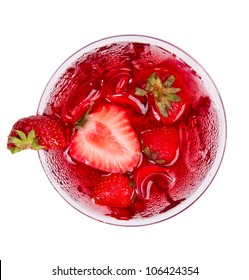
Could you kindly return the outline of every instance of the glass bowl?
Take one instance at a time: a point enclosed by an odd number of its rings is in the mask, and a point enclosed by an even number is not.
[[[62,63],[52,76],[45,88],[40,101],[37,112],[39,114],[50,113],[47,104],[56,103],[60,98],[58,88],[67,90],[67,84],[71,82],[67,80],[67,73],[71,73],[72,77],[77,74],[75,72],[75,63],[80,61],[90,53],[94,52],[97,49],[103,49],[111,44],[118,46],[126,42],[149,44],[164,50],[165,53],[171,53],[178,59],[180,68],[182,62],[189,66],[190,70],[197,74],[199,81],[206,93],[210,98],[217,115],[216,131],[215,156],[212,162],[204,174],[196,187],[187,195],[185,199],[171,208],[164,212],[156,213],[155,215],[135,216],[129,219],[118,219],[110,214],[107,207],[100,206],[94,203],[89,194],[87,189],[85,193],[79,188],[82,180],[75,171],[74,166],[71,161],[66,152],[63,153],[56,151],[52,153],[45,151],[39,151],[39,157],[44,170],[48,178],[55,189],[59,193],[63,199],[76,209],[87,216],[99,221],[113,225],[130,226],[140,226],[152,224],[166,220],[180,213],[194,203],[206,190],[213,180],[221,164],[225,149],[227,132],[226,131],[226,118],[223,104],[217,88],[209,75],[201,65],[192,57],[181,49],[166,41],[151,37],[138,35],[120,35],[99,40],[84,47],[79,50]],[[63,82],[61,84],[61,79],[64,75]],[[212,133],[209,140],[212,142]],[[193,162],[191,167],[195,168]]]

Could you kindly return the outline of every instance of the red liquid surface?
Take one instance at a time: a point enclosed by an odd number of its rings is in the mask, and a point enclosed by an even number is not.
[[[90,102],[94,101],[92,110],[107,103],[115,104],[122,107],[126,111],[132,126],[139,139],[144,132],[154,128],[168,126],[176,128],[179,132],[180,138],[179,153],[176,160],[167,165],[157,164],[149,160],[142,151],[142,161],[128,174],[134,180],[136,196],[131,206],[124,208],[112,208],[96,205],[96,211],[101,211],[105,214],[120,219],[128,220],[137,217],[147,217],[164,212],[179,204],[196,191],[212,165],[215,158],[218,140],[217,115],[212,103],[197,73],[181,60],[171,53],[158,47],[140,43],[119,43],[106,46],[84,55],[67,69],[51,92],[44,114],[53,115],[63,121],[68,128],[68,133],[72,133],[76,120],[84,114],[89,108]],[[54,180],[61,185],[61,189],[68,193],[76,201],[81,201],[83,196],[86,203],[95,205],[91,195],[96,180],[106,173],[72,160],[66,150],[45,151],[45,158]],[[184,104],[183,109],[179,111],[179,116],[171,124],[164,121],[153,111],[150,98],[138,96],[134,94],[136,87],[144,88],[148,78],[153,73],[157,74],[163,82],[172,74],[175,78],[174,87],[180,88],[179,96]],[[176,102],[175,106],[179,106]]]

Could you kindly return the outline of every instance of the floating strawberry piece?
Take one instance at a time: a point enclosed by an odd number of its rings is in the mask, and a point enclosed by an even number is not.
[[[126,175],[122,174],[117,174],[114,173],[107,175],[100,178],[96,185],[93,189],[92,196],[97,204],[103,205],[111,207],[123,208],[127,207],[132,204],[132,200],[134,193],[134,189],[132,186],[132,182]]]
[[[54,118],[48,116],[42,115],[37,115],[19,119],[14,125],[9,135],[7,146],[9,150],[13,153],[15,153],[25,149],[32,149],[37,150],[46,149],[48,150],[58,148],[64,148],[69,144],[68,139],[64,125],[58,120]]]
[[[124,110],[118,106],[112,105],[104,105],[103,107],[85,116],[81,124],[73,136],[72,141],[69,147],[69,153],[73,159],[98,169],[109,172],[122,173],[132,170],[138,163],[141,155],[139,142],[137,137]]]
[[[186,108],[186,103],[181,100],[178,102],[173,102],[171,105],[171,107],[169,111],[168,109],[167,116],[162,115],[160,109],[160,108],[156,103],[154,99],[151,99],[152,109],[153,114],[156,119],[161,121],[165,124],[172,124],[178,120],[183,114]]]
[[[181,91],[181,88],[173,87],[176,77],[173,75],[168,76],[164,84],[156,73],[152,73],[149,77],[146,84],[145,89],[140,88],[136,88],[135,94],[138,96],[146,96],[147,94],[149,100],[149,104],[151,104],[152,111],[156,119],[161,121],[166,124],[171,124],[177,121],[183,114],[185,110],[186,105],[184,100],[180,96],[178,93]]]
[[[169,165],[173,164],[178,159],[180,143],[179,132],[175,127],[165,126],[164,127],[160,127],[150,130],[146,131],[141,134],[141,138],[144,154],[151,160],[158,164]]]

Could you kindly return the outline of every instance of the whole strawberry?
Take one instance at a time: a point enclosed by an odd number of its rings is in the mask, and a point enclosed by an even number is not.
[[[164,83],[157,74],[153,72],[149,77],[146,84],[145,89],[137,88],[136,89],[135,95],[142,96],[148,96],[149,102],[154,116],[158,121],[159,119],[165,124],[171,124],[175,122],[181,118],[185,111],[187,105],[184,96],[184,91],[185,87],[184,82],[183,84],[178,76],[177,78],[173,75],[168,76]],[[181,86],[182,89],[178,87],[174,87],[175,80],[177,80],[177,84]]]
[[[93,189],[92,195],[94,199],[97,204],[103,205],[111,207],[123,208],[127,207],[132,204],[132,201],[134,193],[134,189],[132,186],[132,182],[126,175],[122,174],[114,173],[110,173],[112,174],[101,177],[99,181],[98,181]]]
[[[65,129],[63,125],[59,120],[43,115],[37,115],[19,119],[14,125],[9,135],[8,140],[7,147],[12,153],[16,153],[25,149],[41,150],[42,149],[46,150],[58,148],[64,148],[69,144]]]
[[[169,126],[164,126],[166,127],[161,127],[150,130],[145,132],[141,135],[141,139],[144,153],[148,158],[158,164],[169,165],[174,163],[178,159],[179,153],[179,148],[180,144],[179,133],[177,129]]]

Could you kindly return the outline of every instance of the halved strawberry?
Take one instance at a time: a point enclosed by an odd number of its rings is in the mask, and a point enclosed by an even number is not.
[[[113,207],[122,208],[127,207],[132,204],[132,200],[134,193],[134,189],[132,186],[132,182],[126,175],[122,174],[112,173],[102,177],[96,184],[92,191],[92,195],[96,203],[102,205]]]
[[[160,127],[150,130],[146,131],[141,134],[141,138],[144,154],[151,160],[158,164],[169,165],[174,163],[178,159],[180,143],[179,132],[175,127],[167,126]]]
[[[138,163],[141,155],[139,142],[137,137],[124,110],[118,106],[112,105],[104,105],[103,107],[87,115],[83,118],[83,122],[72,137],[72,141],[69,147],[69,153],[73,159],[98,169],[109,172],[121,173],[132,170]]]
[[[48,116],[42,115],[36,115],[20,119],[14,125],[9,135],[8,139],[7,148],[13,153],[15,153],[25,149],[34,149],[34,150],[62,148],[66,147],[69,143],[67,134],[64,125],[58,120],[54,118]]]

